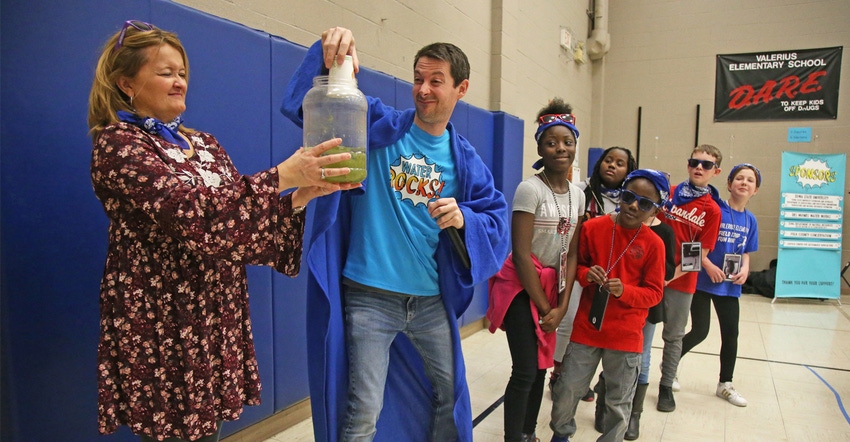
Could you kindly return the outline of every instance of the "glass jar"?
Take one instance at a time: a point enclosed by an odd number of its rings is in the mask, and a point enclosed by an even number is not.
[[[313,86],[307,93],[302,103],[303,115],[303,146],[311,147],[333,138],[341,138],[342,142],[339,146],[327,151],[324,155],[347,152],[351,153],[351,159],[325,166],[329,168],[348,167],[352,170],[348,175],[326,177],[326,181],[338,183],[358,183],[363,181],[367,176],[366,128],[368,105],[365,95],[358,89],[351,56],[347,56],[341,66],[335,62],[328,75],[318,76],[313,79]]]

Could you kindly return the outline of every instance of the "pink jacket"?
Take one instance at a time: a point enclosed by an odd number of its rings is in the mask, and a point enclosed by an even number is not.
[[[489,331],[494,334],[497,329],[504,329],[503,324],[504,317],[515,296],[524,290],[521,284],[510,254],[505,261],[500,271],[489,279],[489,304],[486,316],[490,323]],[[538,342],[538,369],[546,369],[552,367],[556,340],[556,332],[544,332],[539,326],[539,313],[532,300],[531,305],[532,318],[535,325]],[[543,266],[536,257],[532,255],[532,259],[544,290],[551,305],[557,305],[558,300],[557,281],[557,271],[552,268]]]

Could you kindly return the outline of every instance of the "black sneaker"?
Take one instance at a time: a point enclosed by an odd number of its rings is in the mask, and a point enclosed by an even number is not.
[[[589,402],[593,402],[595,398],[595,394],[593,390],[589,388],[585,395],[581,398],[582,401]]]
[[[671,412],[675,410],[676,406],[673,394],[672,387],[659,386],[659,393],[657,406],[657,410],[663,412]]]

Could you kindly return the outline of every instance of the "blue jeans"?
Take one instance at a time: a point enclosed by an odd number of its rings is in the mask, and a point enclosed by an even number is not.
[[[362,288],[346,287],[344,297],[345,309],[346,343],[348,348],[349,372],[348,404],[343,428],[342,441],[372,441],[376,432],[376,424],[382,408],[389,362],[390,346],[399,333],[404,333],[418,351],[423,360],[425,373],[432,387],[432,403],[433,407],[430,441],[453,441],[457,439],[457,429],[454,419],[454,360],[451,329],[447,312],[440,296],[411,296],[377,293]]]
[[[641,369],[638,378],[638,384],[649,384],[649,379],[651,351],[656,325],[647,321],[643,329],[644,342],[643,345],[643,351],[641,359]]]

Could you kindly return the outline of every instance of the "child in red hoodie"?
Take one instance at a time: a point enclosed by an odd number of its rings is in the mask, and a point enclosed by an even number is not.
[[[663,295],[665,264],[665,247],[663,241],[642,222],[650,216],[654,216],[662,204],[661,190],[669,185],[665,175],[654,170],[640,169],[629,174],[625,180],[618,212],[586,221],[581,229],[576,280],[584,287],[569,343],[562,367],[562,376],[552,386],[553,404],[550,427],[555,432],[551,442],[565,442],[576,431],[575,416],[578,402],[586,392],[601,360],[607,385],[606,411],[603,438],[607,440],[622,440],[626,430],[640,367],[643,339],[642,332],[649,308],[659,303]]]

